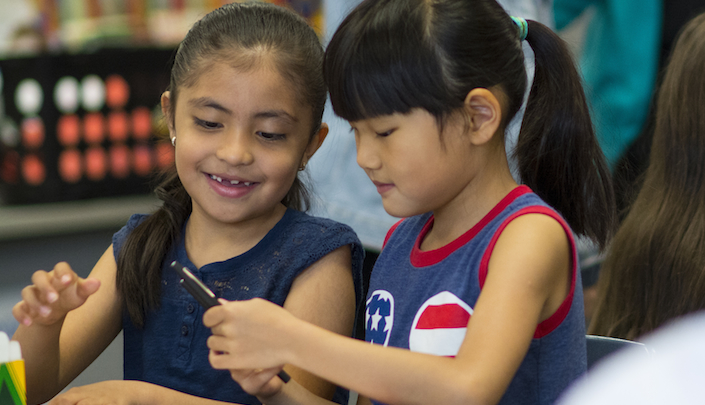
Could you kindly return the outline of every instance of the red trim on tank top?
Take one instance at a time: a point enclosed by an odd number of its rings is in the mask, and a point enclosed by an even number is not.
[[[431,229],[433,224],[433,216],[431,216],[420,232],[416,240],[410,255],[410,261],[413,266],[418,267],[430,266],[438,263],[460,248],[472,239],[490,222],[495,218],[510,204],[520,196],[532,192],[530,188],[524,185],[519,185],[512,190],[476,224],[469,230],[457,238],[446,245],[437,249],[423,252],[420,248],[420,244]]]
[[[401,219],[394,224],[392,226],[388,231],[386,235],[383,243],[382,248],[384,248],[384,247],[391,236],[392,234],[403,221],[405,219]]]
[[[491,255],[498,239],[502,232],[510,222],[520,216],[528,214],[543,214],[555,219],[560,223],[569,239],[571,248],[572,262],[572,273],[570,290],[568,295],[555,312],[548,318],[538,324],[534,334],[534,338],[540,338],[546,336],[554,330],[561,324],[568,314],[572,305],[573,298],[575,290],[577,273],[577,263],[575,249],[575,241],[571,229],[564,220],[554,211],[547,207],[541,206],[530,206],[522,209],[513,214],[502,223],[495,233],[482,257],[478,274],[480,289],[484,286],[488,270],[488,266]]]

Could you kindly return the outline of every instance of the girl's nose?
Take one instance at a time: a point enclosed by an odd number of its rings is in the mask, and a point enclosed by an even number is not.
[[[373,170],[381,168],[381,161],[373,144],[374,144],[373,140],[369,139],[371,137],[356,135],[355,139],[357,151],[357,162],[360,167],[367,170]]]
[[[254,160],[254,146],[248,132],[243,130],[234,129],[224,134],[221,140],[216,151],[216,157],[234,166],[251,164]]]

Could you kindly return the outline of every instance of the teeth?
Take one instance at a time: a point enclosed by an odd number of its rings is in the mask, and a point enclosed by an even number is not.
[[[237,180],[231,180],[230,183],[232,185],[237,185],[241,184],[241,182]],[[242,182],[242,184],[246,186],[249,186],[253,183],[249,182]]]
[[[254,183],[250,182],[243,182],[236,180],[229,180],[231,181],[227,181],[232,185],[237,185],[242,184],[246,186],[249,186]],[[210,175],[210,178],[217,181],[221,183],[223,183],[223,179],[220,177],[214,175]]]

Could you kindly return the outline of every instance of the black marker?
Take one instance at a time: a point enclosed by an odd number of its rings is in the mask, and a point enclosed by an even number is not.
[[[170,266],[179,276],[181,285],[199,302],[199,304],[207,310],[213,306],[220,305],[214,293],[208,288],[185,267],[176,261],[173,261]],[[278,374],[279,378],[285,383],[290,380],[290,376],[282,369]]]

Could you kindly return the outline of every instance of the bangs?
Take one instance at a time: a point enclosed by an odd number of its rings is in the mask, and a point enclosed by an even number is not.
[[[447,99],[447,86],[443,81],[443,72],[432,46],[423,36],[424,21],[408,21],[421,18],[422,14],[418,8],[415,12],[408,10],[397,10],[378,13],[357,13],[371,17],[345,20],[331,40],[326,52],[324,68],[324,76],[327,83],[334,112],[343,119],[353,121],[397,113],[405,114],[416,108],[422,108],[438,118],[462,103],[462,98],[457,101]]]

